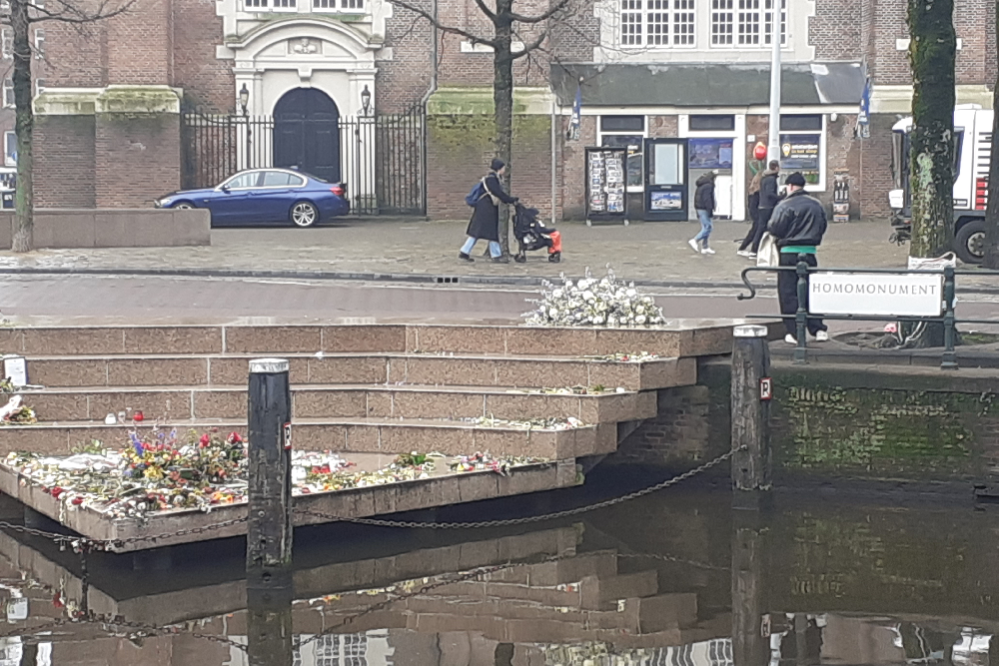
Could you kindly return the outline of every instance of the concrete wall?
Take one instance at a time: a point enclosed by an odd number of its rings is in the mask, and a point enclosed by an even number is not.
[[[34,212],[34,248],[94,248],[127,247],[210,246],[210,216],[207,210],[110,209],[39,209]],[[0,212],[0,248],[7,249],[11,248],[14,220],[12,211]]]
[[[935,367],[853,367],[845,365],[794,365],[774,363],[771,372],[775,387],[771,413],[774,474],[776,485],[810,485],[816,483],[864,480],[957,484],[967,489],[971,482],[981,482],[998,461],[998,398],[996,373],[964,371],[948,374]],[[682,470],[718,456],[730,448],[730,369],[728,358],[703,362],[699,368],[698,386],[659,390],[657,418],[645,421],[604,463],[639,464]]]

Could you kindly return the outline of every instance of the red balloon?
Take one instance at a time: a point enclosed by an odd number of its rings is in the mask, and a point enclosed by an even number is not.
[[[762,142],[758,141],[754,147],[753,151],[753,155],[755,159],[760,160],[764,160],[767,156],[767,149],[766,145]]]

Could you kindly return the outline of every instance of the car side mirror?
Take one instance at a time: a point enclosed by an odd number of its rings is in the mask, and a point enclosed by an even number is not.
[[[223,186],[220,186],[220,190],[225,193],[229,193],[229,187],[225,185],[221,185]]]

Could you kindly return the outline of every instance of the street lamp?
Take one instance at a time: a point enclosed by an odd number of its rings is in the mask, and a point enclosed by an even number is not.
[[[372,95],[368,88],[367,83],[360,94],[361,98],[362,107],[362,111],[364,116],[368,116],[371,104],[371,99]]]
[[[245,168],[250,168],[251,140],[252,142],[248,108],[250,93],[245,82],[244,82],[239,92],[239,102],[244,120],[246,136],[245,137]]]

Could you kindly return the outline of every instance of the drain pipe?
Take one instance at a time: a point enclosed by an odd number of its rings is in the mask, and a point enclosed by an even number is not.
[[[557,129],[556,124],[557,118],[556,111],[558,99],[554,91],[551,106],[551,145],[550,149],[551,157],[551,164],[550,168],[551,180],[551,214],[550,219],[553,225],[556,223],[557,197],[557,178],[556,174],[557,162],[556,154],[557,144]]]
[[[432,0],[431,14],[433,18],[431,25],[431,70],[430,85],[421,100],[421,106],[424,112],[422,132],[423,137],[421,150],[422,172],[424,184],[423,191],[423,200],[424,216],[428,214],[428,153],[427,149],[429,133],[428,128],[428,111],[427,106],[430,98],[436,91],[438,84],[438,31],[437,27],[438,15],[438,0]]]

